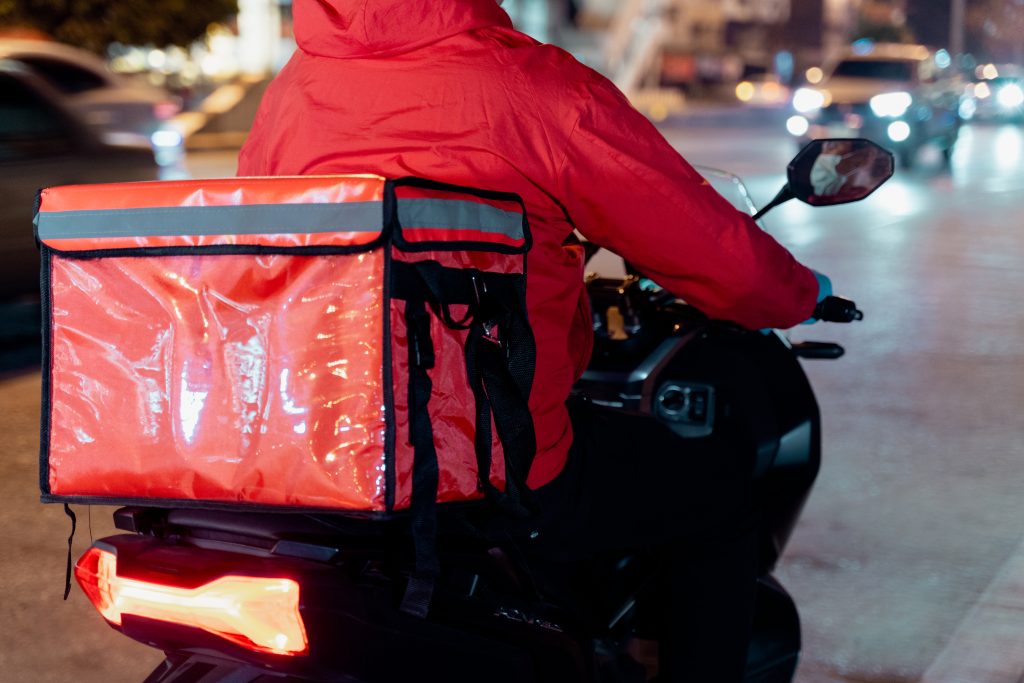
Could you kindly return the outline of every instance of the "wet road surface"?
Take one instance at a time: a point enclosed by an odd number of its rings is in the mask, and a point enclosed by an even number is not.
[[[1019,411],[1024,402],[1024,308],[1019,303],[1024,287],[1024,133],[1018,126],[966,128],[949,172],[933,157],[915,171],[903,173],[863,204],[815,210],[793,203],[769,215],[769,230],[805,262],[831,276],[839,292],[857,300],[867,317],[860,325],[805,327],[794,337],[839,341],[848,348],[841,361],[807,363],[824,416],[825,466],[778,574],[800,605],[805,631],[800,683],[856,682],[1019,683],[1024,667],[1024,421]],[[0,652],[0,679],[16,681],[138,682],[160,659],[159,654],[108,630],[77,589],[68,603],[61,602],[68,523],[60,507],[37,504],[38,370],[10,371],[0,379],[0,428],[7,451],[0,469],[0,495],[4,499],[0,562],[6,598],[0,606],[4,637]],[[766,202],[780,186],[793,143],[773,128],[716,123],[707,116],[698,127],[668,124],[664,131],[692,162],[725,168],[745,175],[758,202]],[[233,153],[198,154],[189,161],[199,175],[233,174]],[[94,508],[90,517],[95,538],[110,533],[109,509]],[[83,507],[75,547],[76,558],[90,540],[88,513]]]
[[[1024,394],[1024,316],[1019,305],[1024,237],[1021,233],[1023,140],[1020,127],[966,129],[950,172],[944,171],[933,153],[916,172],[903,173],[863,204],[819,210],[791,203],[768,217],[770,231],[808,264],[832,276],[838,291],[855,299],[867,315],[863,323],[847,326],[818,326],[797,330],[796,338],[839,340],[849,352],[841,361],[807,363],[824,419],[824,467],[778,575],[797,598],[805,624],[805,650],[799,680],[808,683],[839,681],[882,682],[1018,683],[1024,670],[1024,577],[1010,569],[1021,567],[1024,508],[1024,431],[1020,408]],[[750,168],[752,191],[760,203],[769,199],[782,180],[759,174],[791,153],[760,138],[749,142],[749,155],[736,150],[716,156],[713,143],[679,136],[678,146],[695,161]]]

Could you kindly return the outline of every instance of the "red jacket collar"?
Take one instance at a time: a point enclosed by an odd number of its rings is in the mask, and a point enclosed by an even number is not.
[[[489,26],[512,27],[511,21],[495,0],[295,0],[293,5],[294,27],[297,43],[303,51],[322,56],[346,58],[400,54],[460,33]]]

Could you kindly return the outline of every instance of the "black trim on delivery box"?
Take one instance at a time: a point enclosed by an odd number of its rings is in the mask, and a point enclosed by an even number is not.
[[[39,217],[41,206],[43,189],[41,188],[36,190],[33,209],[33,236],[36,245],[38,249],[41,242],[39,236]]]
[[[40,503],[47,504],[89,505],[141,507],[155,509],[191,509],[236,512],[297,514],[327,514],[348,518],[385,521],[411,518],[411,510],[407,508],[390,512],[349,509],[332,507],[272,505],[242,501],[217,501],[190,499],[152,498],[124,496],[68,495],[45,494],[40,496]],[[479,509],[489,504],[485,498],[448,502],[443,505],[444,510],[451,511]]]
[[[509,255],[525,254],[526,248],[485,242],[459,241],[452,241],[408,242],[401,237],[401,232],[399,230],[394,241],[397,248],[404,252],[413,253],[439,251],[471,251],[497,253]]]
[[[133,257],[244,255],[296,255],[300,256],[345,255],[368,252],[381,247],[386,242],[386,235],[383,234],[365,245],[287,247],[256,245],[218,245],[167,247],[139,247],[74,251],[56,249],[44,243],[42,249],[69,259],[87,259]]]
[[[405,239],[400,223],[394,233],[394,243],[400,250],[407,252],[420,252],[441,250],[448,251],[480,251],[507,254],[526,254],[532,246],[532,236],[529,225],[525,203],[518,194],[477,189],[413,177],[408,177],[392,181],[394,187],[411,187],[463,194],[489,200],[513,202],[522,208],[522,225],[523,245],[515,246],[482,241],[450,241],[438,240],[410,242]]]
[[[389,246],[385,248],[384,261],[383,306],[383,360],[382,381],[384,382],[385,420],[384,458],[385,464],[385,507],[388,512],[393,512],[396,498],[396,441],[393,365],[392,361],[393,349],[391,316],[392,282],[392,271],[393,265],[392,250]],[[392,181],[386,180],[384,188],[384,233],[390,235],[396,233],[396,200]]]
[[[498,201],[513,201],[523,206],[525,211],[525,206],[520,196],[515,193],[490,190],[458,185],[412,176],[408,176],[392,181],[394,187],[414,187],[449,192],[466,194],[480,198]]]
[[[352,518],[382,520],[407,515],[409,511],[384,512],[330,507],[273,505],[240,501],[218,501],[191,499],[154,498],[123,496],[75,495],[57,495],[48,493],[40,496],[40,501],[45,504],[62,503],[78,505],[131,506],[161,509],[183,508],[209,510],[259,512],[300,513],[328,513]]]
[[[46,249],[41,249],[40,281],[41,293],[41,351],[42,355],[41,362],[42,377],[41,400],[39,478],[40,491],[45,495],[50,494],[49,469],[50,438],[52,414],[52,360],[51,356],[52,334],[52,302],[50,291],[51,256]]]

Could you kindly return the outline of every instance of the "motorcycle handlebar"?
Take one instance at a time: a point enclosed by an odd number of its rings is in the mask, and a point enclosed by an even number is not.
[[[855,302],[841,297],[829,296],[820,302],[815,309],[813,317],[818,320],[827,322],[846,323],[862,320],[863,316],[862,311],[858,310]]]

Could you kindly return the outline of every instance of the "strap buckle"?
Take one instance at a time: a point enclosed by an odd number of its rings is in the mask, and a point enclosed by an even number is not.
[[[501,346],[500,330],[497,322],[491,321],[482,324],[482,339],[497,345]]]
[[[487,284],[482,277],[478,277],[478,272],[470,272],[469,276],[473,289],[475,300],[475,308],[478,315],[483,316],[489,311],[485,305],[485,300],[488,294]],[[498,323],[494,319],[481,323],[482,333],[482,339],[500,346],[501,342]]]

